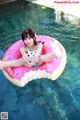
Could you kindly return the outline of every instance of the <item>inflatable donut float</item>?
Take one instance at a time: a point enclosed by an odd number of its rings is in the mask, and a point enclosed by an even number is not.
[[[62,55],[60,58],[56,57],[53,58],[53,60],[47,63],[45,63],[37,68],[36,67],[30,68],[24,66],[16,67],[9,67],[5,68],[2,70],[4,75],[5,75],[6,78],[14,84],[21,87],[25,86],[27,83],[33,80],[40,78],[48,78],[54,80],[55,80],[60,76],[64,69],[66,64],[66,52],[64,48],[60,42],[53,38],[48,36],[42,35],[37,35],[36,37],[36,41],[42,41],[40,42],[44,43],[43,48],[42,50],[43,54],[50,53],[52,50],[52,44],[56,42],[59,45]],[[24,45],[23,41],[21,40],[19,40],[12,45],[12,46],[7,49],[4,55],[2,60],[5,61],[9,61],[21,58],[22,57],[20,53],[20,47]]]

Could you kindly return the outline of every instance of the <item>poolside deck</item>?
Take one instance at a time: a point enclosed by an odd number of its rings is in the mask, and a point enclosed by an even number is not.
[[[56,12],[56,19],[55,17],[56,22],[61,22],[62,20],[63,17],[65,21],[75,25],[78,25],[79,28],[80,24],[80,0],[74,0],[74,3],[72,2],[73,0],[67,1],[69,0],[64,1],[66,0],[26,0],[24,1],[28,1],[36,4],[43,5],[43,6],[51,8],[55,10]],[[61,13],[63,13],[63,16],[61,16]],[[62,3],[62,2],[66,2],[67,3]]]
[[[28,1],[38,4],[42,5],[55,9],[57,11],[61,11],[67,14],[70,14],[80,18],[80,0],[74,0],[74,4],[72,1],[73,0],[66,1],[68,0],[64,1],[66,0],[25,0]],[[65,2],[67,3],[60,3],[61,1]]]

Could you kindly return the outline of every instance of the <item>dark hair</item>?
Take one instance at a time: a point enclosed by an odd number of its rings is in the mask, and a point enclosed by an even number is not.
[[[25,30],[22,32],[22,37],[23,43],[24,41],[28,36],[28,35],[32,38],[34,39],[34,43],[36,46],[37,42],[35,41],[36,39],[35,32],[31,29],[29,28]]]

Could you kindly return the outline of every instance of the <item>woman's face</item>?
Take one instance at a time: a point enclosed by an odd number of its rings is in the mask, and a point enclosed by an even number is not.
[[[32,38],[28,35],[26,39],[25,38],[24,42],[28,47],[32,47],[34,44],[34,39]]]

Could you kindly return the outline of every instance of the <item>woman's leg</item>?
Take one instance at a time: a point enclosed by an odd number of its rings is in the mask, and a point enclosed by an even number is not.
[[[10,61],[5,61],[5,62],[0,60],[0,69],[2,69],[8,67],[18,67],[23,65],[29,67],[33,66],[32,65],[31,63],[30,65],[24,62],[22,58],[19,59]],[[52,53],[44,54],[46,55],[41,55],[38,62],[39,66],[43,63],[46,62],[50,62],[55,56],[53,52]]]
[[[52,52],[53,53],[48,53],[44,55],[41,55],[40,57],[40,61],[45,62],[50,62],[55,56],[56,55]]]
[[[41,55],[38,62],[38,66],[42,65],[44,63],[49,62],[55,57],[54,53],[47,53],[49,54]]]
[[[28,65],[24,63],[22,58],[19,59],[10,61],[5,61],[5,62],[0,60],[0,69],[2,69],[8,67],[18,67],[23,65],[27,65],[26,66]]]

